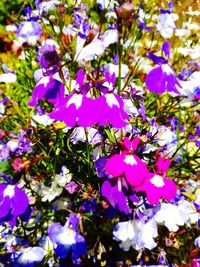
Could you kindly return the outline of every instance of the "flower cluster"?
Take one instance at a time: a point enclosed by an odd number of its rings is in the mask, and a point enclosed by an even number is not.
[[[198,36],[199,28],[194,11],[184,3],[182,8],[179,1],[172,3],[145,1],[98,0],[94,1],[37,0],[25,3],[20,0],[19,14],[12,12],[12,22],[9,16],[4,19],[10,25],[0,25],[4,31],[1,35],[2,41],[0,88],[0,188],[0,265],[29,267],[48,266],[138,266],[198,266],[200,259],[200,205],[199,158],[200,136],[199,110],[200,90],[199,76],[200,72]],[[10,4],[0,7],[7,11],[1,14],[10,14]]]

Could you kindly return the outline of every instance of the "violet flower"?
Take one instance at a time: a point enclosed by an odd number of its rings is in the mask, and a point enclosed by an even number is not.
[[[44,251],[41,247],[37,246],[33,247],[25,248],[22,250],[18,250],[12,253],[10,258],[10,262],[14,264],[13,266],[16,267],[34,267],[39,265],[37,264],[40,264],[44,257]]]
[[[54,223],[48,227],[48,234],[51,241],[53,242],[54,246],[54,250],[57,256],[62,259],[69,257],[71,257],[73,261],[79,258],[84,254],[85,254],[87,250],[85,240],[83,236],[79,234],[78,229],[78,224],[80,220],[80,218],[76,216],[71,214],[68,220],[64,226],[60,225],[60,223]]]
[[[165,56],[165,58],[156,56],[150,52],[147,53],[147,56],[157,64],[159,65],[159,66],[153,69],[147,74],[145,82],[148,90],[151,92],[158,94],[162,94],[166,91],[180,95],[180,93],[178,90],[181,86],[177,79],[176,79],[174,71],[172,67],[168,64],[168,60],[170,53],[170,44],[167,42],[165,42],[162,47],[163,52]]]
[[[3,183],[1,184],[0,185],[0,224],[7,222],[11,224],[11,225],[15,225],[16,223],[16,219],[18,216],[22,216],[26,211],[29,205],[29,200],[27,196],[24,191],[23,191],[15,185],[11,185]]]
[[[128,114],[124,111],[124,102],[122,98],[118,95],[113,92],[114,90],[114,84],[116,79],[115,72],[111,75],[109,72],[105,72],[105,75],[106,81],[101,87],[101,91],[105,93],[104,94],[98,98],[97,107],[96,105],[96,110],[99,114],[98,121],[99,125],[104,126],[110,123],[113,127],[117,128],[121,128],[126,126],[127,125],[127,121],[129,118]]]
[[[57,67],[59,65],[60,61],[60,59],[55,48],[55,46],[49,45],[47,44],[43,46],[39,49],[39,55],[37,59],[39,60],[41,68],[45,68],[46,69],[50,67]]]
[[[64,96],[64,91],[65,91],[63,83],[59,80],[57,79],[56,75],[52,75],[54,76],[43,76],[37,83],[34,89],[33,90],[31,99],[29,100],[28,105],[37,107],[36,106],[38,105],[38,101],[41,100],[45,100],[45,98],[49,102],[53,104],[57,104],[61,102]]]
[[[88,97],[86,95],[89,89],[89,85],[88,83],[84,84],[85,76],[85,75],[84,71],[80,69],[77,74],[77,83],[76,88],[73,93],[72,93],[65,98],[61,99],[61,100],[54,109],[49,115],[49,117],[58,120],[63,121],[67,126],[72,127],[76,126],[76,124],[77,124],[82,127],[88,127],[93,125],[97,122],[96,115],[96,100]]]
[[[101,188],[101,192],[102,196],[104,196],[111,205],[113,208],[117,208],[122,212],[126,214],[131,214],[131,210],[128,203],[128,199],[130,199],[133,203],[133,201],[137,202],[138,200],[133,191],[131,187],[127,183],[125,178],[123,177],[119,177],[121,178],[117,178],[109,179],[104,181]]]

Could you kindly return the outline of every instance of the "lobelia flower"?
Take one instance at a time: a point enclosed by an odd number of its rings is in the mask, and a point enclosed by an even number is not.
[[[198,238],[195,238],[194,242],[195,246],[199,247],[200,249],[200,236],[196,237]]]
[[[86,96],[87,93],[89,89],[89,85],[88,83],[84,84],[85,76],[85,72],[81,69],[80,69],[77,74],[77,82],[76,87],[73,93],[72,93],[65,98],[61,99],[60,103],[57,104],[54,109],[49,115],[49,117],[58,120],[63,121],[66,125],[70,127],[74,127],[77,124],[82,127],[87,127],[91,126],[97,122],[96,115],[96,100]]]
[[[70,215],[65,225],[63,226],[59,223],[54,223],[48,227],[48,235],[51,241],[53,242],[54,246],[54,250],[57,256],[62,259],[65,258],[69,257],[73,260],[75,260],[79,258],[84,254],[85,254],[87,250],[85,240],[83,236],[79,234],[78,230],[78,226],[80,219],[80,218],[75,215],[71,214]]]
[[[60,59],[55,47],[55,46],[47,44],[45,44],[39,49],[38,54],[39,54],[37,58],[37,59],[40,63],[41,68],[45,68],[46,69],[50,67],[57,67],[60,63]]]
[[[128,199],[129,199],[133,202],[138,202],[138,200],[133,191],[131,187],[127,183],[125,178],[123,177],[119,177],[121,178],[116,178],[105,180],[102,185],[101,190],[101,194],[106,198],[113,208],[117,208],[122,212],[126,214],[131,214],[131,210],[128,203]]]
[[[25,213],[29,206],[29,200],[25,192],[15,185],[12,185],[3,183],[1,184],[0,185],[0,224],[7,222],[11,224],[11,225],[15,225],[16,224],[16,220],[18,216],[22,216]]]
[[[154,240],[158,235],[157,225],[155,221],[152,219],[145,223],[139,220],[134,219],[136,220],[131,221],[121,222],[118,223],[113,231],[114,240],[121,241],[120,246],[123,250],[128,251],[131,246],[135,249],[138,250],[145,248],[152,250],[155,246],[156,248],[157,244]]]
[[[105,74],[106,81],[101,88],[102,91],[106,90],[105,91],[104,95],[100,96],[97,100],[96,112],[99,114],[98,120],[98,124],[102,126],[109,124],[116,128],[121,128],[126,126],[127,124],[126,120],[130,119],[129,118],[128,114],[124,111],[124,103],[122,98],[118,95],[113,92],[114,90],[114,85],[116,78],[114,72],[111,76],[111,74],[107,72]]]
[[[137,156],[133,154],[133,153],[135,149],[139,143],[139,138],[135,137],[132,142],[127,138],[124,138],[124,140],[122,144],[122,154],[115,154],[110,157],[107,161],[105,168],[105,170],[109,176],[114,177],[118,177],[122,175],[124,175],[128,183],[132,186],[137,186],[143,183],[148,173],[148,170],[145,163]]]
[[[56,73],[51,76],[43,76],[36,84],[35,88],[33,89],[32,96],[28,103],[29,106],[33,106],[37,107],[39,99],[40,100],[49,100],[47,101],[53,104],[57,104],[61,102],[64,96],[64,93],[65,89],[63,84],[60,80],[57,73]]]
[[[170,160],[168,159],[159,158],[159,159],[157,163],[157,169],[155,173],[153,173],[149,172],[149,174],[141,185],[135,187],[136,192],[141,191],[145,191],[146,193],[147,198],[150,204],[155,205],[158,203],[161,198],[164,198],[166,201],[170,201],[175,197],[177,188],[176,189],[176,184],[171,180],[168,178],[164,176],[164,174],[167,170],[170,164]]]
[[[12,83],[16,82],[17,77],[14,71],[12,71],[8,68],[7,64],[2,64],[2,68],[4,73],[2,74],[0,74],[0,84],[1,82],[4,83]]]
[[[5,105],[6,103],[9,99],[9,97],[7,97],[0,100],[0,118],[4,115],[6,107]]]
[[[108,29],[102,36],[101,34],[100,39],[97,39],[97,34],[89,44],[85,45],[86,41],[86,36],[80,36],[80,33],[79,36],[77,38],[77,45],[75,59],[77,62],[81,63],[84,61],[89,61],[94,59],[103,54],[106,49],[110,44],[115,43],[118,41],[118,33],[116,29]],[[87,33],[88,37],[87,35],[88,38],[90,32]]]
[[[50,202],[60,195],[61,195],[64,186],[71,181],[72,177],[72,175],[67,168],[68,167],[63,166],[60,174],[56,174],[50,186],[46,186],[42,184],[41,190],[42,200],[44,202],[48,200]]]
[[[10,260],[14,267],[34,267],[39,265],[37,264],[40,264],[44,257],[45,256],[44,251],[41,247],[37,246],[33,247],[23,248],[23,250],[18,250],[12,253],[10,259]]]
[[[176,232],[179,228],[179,226],[183,226],[185,223],[189,221],[190,217],[191,214],[192,216],[193,211],[191,206],[189,202],[185,200],[182,200],[177,203],[178,204],[165,203],[161,203],[160,208],[154,216],[155,221],[159,224],[164,224],[168,229],[170,231]]]
[[[0,161],[8,160],[9,159],[14,155],[18,156],[23,154],[27,152],[31,152],[32,151],[31,146],[31,142],[29,138],[28,139],[29,130],[25,131],[24,130],[20,130],[20,132],[18,135],[12,134],[10,134],[11,138],[6,144],[6,142],[2,142],[2,145],[0,145]]]
[[[175,15],[171,13],[173,9],[174,5],[174,3],[173,2],[169,2],[168,5],[169,10],[165,10],[161,9],[160,11],[160,15],[158,17],[158,22],[156,26],[161,35],[165,38],[171,38],[175,29],[176,29],[175,21],[176,17]]]
[[[100,133],[97,129],[93,128],[88,128],[86,133],[85,129],[82,127],[77,127],[74,131],[72,137],[70,138],[70,142],[71,141],[75,144],[80,141],[82,142],[86,142],[86,141],[90,144],[96,144],[101,143],[102,139],[102,137]],[[86,136],[87,133],[87,138]]]
[[[145,81],[148,90],[151,92],[158,94],[162,94],[166,91],[173,94],[180,95],[180,93],[178,90],[181,86],[178,80],[176,79],[174,71],[172,67],[168,64],[168,60],[170,53],[170,46],[169,42],[165,42],[164,44],[163,42],[162,50],[165,56],[165,58],[157,56],[156,56],[150,52],[147,53],[147,56],[151,59],[157,64],[159,65],[159,66],[151,70],[147,75]]]

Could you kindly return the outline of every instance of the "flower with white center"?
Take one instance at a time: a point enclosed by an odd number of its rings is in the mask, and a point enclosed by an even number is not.
[[[48,235],[51,241],[53,242],[54,246],[54,250],[56,254],[59,258],[65,258],[69,256],[67,255],[71,255],[73,261],[79,258],[84,254],[86,253],[86,245],[85,240],[83,236],[79,234],[78,229],[78,224],[80,219],[76,216],[72,214],[71,214],[68,220],[64,226],[60,225],[60,223],[54,223],[48,227]]]
[[[175,29],[176,29],[175,20],[177,19],[177,15],[167,13],[163,14],[164,13],[160,14],[158,18],[158,22],[156,26],[157,26],[158,31],[160,31],[161,35],[165,38],[171,38]]]
[[[145,191],[146,193],[147,198],[150,204],[154,205],[158,203],[159,202],[161,198],[163,198],[167,201],[170,201],[175,197],[177,188],[176,189],[176,184],[171,180],[168,178],[164,176],[164,174],[167,170],[168,169],[170,164],[170,160],[168,159],[159,158],[158,162],[157,163],[157,169],[155,173],[150,172],[146,175],[146,179],[144,180],[142,184],[138,185],[135,189],[137,192],[140,191]]]
[[[72,177],[72,174],[68,172],[70,171],[64,166],[63,165],[61,174],[56,174],[53,181],[50,186],[48,186],[42,185],[41,190],[42,200],[43,202],[48,201],[50,202],[60,195],[62,193],[63,189],[64,186],[71,181]]]
[[[164,178],[158,175],[154,175],[153,178],[150,179],[150,184],[151,182],[154,186],[159,187],[163,187],[165,184],[163,179]]]
[[[134,166],[132,165],[137,165],[137,161],[135,159],[133,155],[126,155],[124,161],[126,164],[130,165]]]
[[[10,260],[16,267],[18,266],[25,267],[29,266],[33,267],[36,266],[43,260],[44,256],[44,251],[41,247],[37,246],[38,247],[33,247],[25,248],[22,250],[18,250],[12,253],[11,256]]]
[[[86,140],[87,140],[89,144],[94,144],[101,143],[102,139],[102,137],[98,130],[95,130],[97,129],[91,127],[87,129],[88,133],[86,139],[86,132],[84,128],[82,127],[77,127],[74,131],[72,136],[70,140],[75,144],[80,141],[82,142],[86,142]]]
[[[200,249],[200,236],[198,236],[194,241],[195,246],[199,247]]]
[[[115,73],[115,76],[118,77],[119,75],[119,66],[118,64],[108,63],[102,66],[102,68],[103,72],[107,71],[111,74]],[[123,64],[121,64],[121,77],[125,77],[127,74],[129,70],[127,65]]]

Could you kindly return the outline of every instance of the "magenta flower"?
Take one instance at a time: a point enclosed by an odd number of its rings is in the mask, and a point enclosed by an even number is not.
[[[167,201],[169,202],[175,197],[177,188],[175,183],[171,180],[168,178],[164,176],[164,174],[167,170],[170,164],[170,160],[166,159],[160,158],[157,163],[157,168],[156,173],[153,173],[149,172],[148,176],[141,185],[138,186],[134,189],[138,192],[139,191],[145,191],[146,193],[147,198],[150,204],[154,205],[158,203],[161,198],[163,198]]]
[[[97,99],[98,101],[96,107],[96,111],[99,115],[98,120],[99,125],[104,126],[110,123],[113,127],[117,128],[121,128],[126,126],[127,124],[126,120],[130,119],[129,118],[128,114],[124,111],[124,103],[121,97],[111,92],[109,92],[101,96]]]
[[[78,125],[82,127],[88,127],[93,125],[97,122],[96,113],[96,103],[95,99],[92,99],[80,93],[72,93],[60,102],[55,108],[49,115],[49,117],[56,120],[63,121],[67,126],[72,127]]]
[[[139,140],[138,138],[135,138],[132,143],[128,138],[125,138],[123,144],[122,142],[123,149],[123,153],[121,154],[115,154],[110,157],[107,162],[105,168],[105,172],[112,177],[118,177],[122,175],[125,175],[127,181],[130,185],[135,186],[142,184],[146,177],[148,172],[148,170],[145,163],[137,156],[133,154],[133,150],[135,149],[138,144]]]
[[[97,121],[98,116],[96,110],[97,103],[96,100],[86,96],[89,90],[90,85],[87,83],[84,84],[85,76],[84,70],[80,69],[77,74],[77,76],[76,83],[77,81],[76,87],[73,93],[64,98],[56,105],[54,109],[49,115],[50,118],[62,121],[68,126],[71,127],[78,125],[82,127],[88,127],[93,125],[98,122]]]

